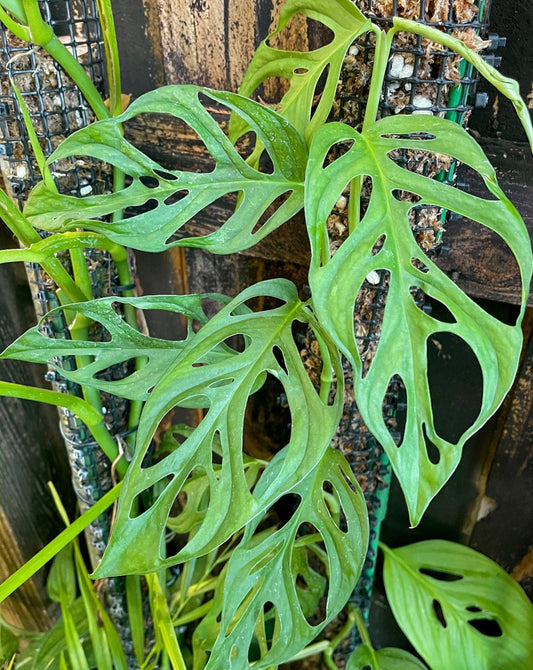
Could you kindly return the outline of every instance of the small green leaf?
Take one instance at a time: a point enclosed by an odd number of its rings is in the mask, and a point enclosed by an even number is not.
[[[254,534],[263,519],[259,518],[246,527],[244,538],[231,555],[223,588],[220,633],[212,649],[206,670],[249,670],[249,649],[252,644],[257,623],[263,615],[272,621],[268,651],[252,664],[255,669],[266,668],[286,662],[312,640],[344,606],[353,590],[362,568],[368,541],[368,521],[365,500],[348,463],[338,451],[328,448],[321,461],[291,492],[299,501],[289,521],[275,532]],[[324,613],[312,624],[309,620],[308,601],[301,596],[307,586],[316,589],[315,577],[311,577],[311,554],[315,563],[324,562],[329,585]],[[259,482],[258,487],[269,486],[269,481],[283,465],[282,455],[278,454],[272,463],[272,472]],[[332,508],[331,497],[343,515],[343,523]],[[212,620],[220,618],[214,606],[207,618]],[[323,542],[323,548],[319,550],[314,546]],[[305,542],[309,533],[313,542]]]
[[[252,519],[261,514],[317,465],[329,444],[342,410],[342,392],[339,381],[335,400],[330,405],[328,398],[334,369],[338,380],[343,380],[339,358],[327,335],[318,325],[311,310],[299,301],[295,285],[285,280],[273,280],[258,284],[244,291],[199,330],[154,387],[142,413],[138,430],[137,451],[127,473],[111,539],[97,574],[103,576],[148,572],[202,555],[218,546]],[[243,456],[243,421],[248,399],[267,373],[278,379],[284,390],[292,417],[292,430],[282,467],[267,487],[251,491]],[[167,521],[174,501],[191,475],[206,474],[209,480],[209,504],[203,520],[190,541],[176,556],[163,557]],[[174,406],[206,408],[207,412],[199,425],[179,447],[152,466],[145,466],[143,460],[161,420]],[[315,389],[304,368],[292,330],[293,322],[309,323],[318,337],[324,362],[323,383],[319,394]],[[244,350],[210,362],[207,355],[237,335],[243,336]],[[140,495],[159,481],[162,491],[149,509],[137,514],[132,511]],[[278,301],[278,305],[262,312],[242,312],[243,303],[259,296]],[[221,463],[213,459],[214,450]]]
[[[327,119],[335,96],[340,71],[346,52],[356,37],[369,29],[370,23],[350,0],[289,0],[283,5],[276,30],[260,44],[253,57],[238,93],[248,97],[262,84],[271,77],[283,78],[290,81],[290,88],[279,103],[278,110],[308,141],[313,134]],[[297,14],[319,21],[333,32],[333,40],[324,46],[308,52],[286,51],[270,47],[267,42],[283,30],[290,20]],[[248,129],[244,121],[234,115],[230,126],[231,136],[235,139]],[[312,109],[318,82],[325,73],[326,80],[316,109]]]
[[[353,652],[348,661],[346,666],[346,670],[427,670],[426,666],[418,659],[407,651],[396,648],[383,648],[377,651],[371,649],[366,645],[361,645]]]
[[[517,583],[490,559],[468,547],[443,540],[429,540],[393,550],[385,547],[384,579],[386,591],[394,616],[411,643],[433,670],[448,670],[453,667],[471,670],[528,670],[533,667],[533,606]]]
[[[303,184],[307,159],[307,149],[304,140],[288,121],[265,106],[238,95],[192,86],[167,86],[145,94],[131,104],[122,115],[95,123],[74,133],[63,142],[50,158],[49,162],[72,156],[89,156],[108,162],[133,178],[131,185],[113,194],[88,196],[84,198],[55,194],[41,183],[33,190],[24,211],[35,227],[54,232],[82,227],[101,233],[117,243],[145,251],[161,251],[176,245],[201,247],[216,253],[231,253],[251,247],[294,215],[303,207]],[[122,136],[122,124],[138,114],[150,112],[167,113],[181,119],[197,132],[217,165],[211,172],[203,173],[167,170],[134,147]],[[248,165],[201,102],[199,96],[204,96],[210,104],[222,104],[246,120],[266,149],[272,164],[272,173],[262,172]],[[174,234],[204,209],[222,197],[234,193],[239,194],[235,211],[218,230],[208,235],[175,240]],[[129,207],[138,207],[148,203],[154,206],[150,211],[108,222],[99,219]],[[276,204],[279,198],[286,198],[281,204]]]
[[[342,124],[327,124],[319,130],[311,147],[306,186],[306,216],[312,251],[310,278],[314,307],[319,318],[354,368],[357,404],[367,426],[384,447],[405,494],[412,524],[416,526],[429,503],[455,470],[465,441],[486,422],[499,406],[513,381],[521,351],[522,335],[520,325],[531,275],[532,262],[529,236],[520,216],[498,186],[493,168],[473,138],[455,123],[439,118],[401,115],[383,118],[362,134]],[[430,205],[456,212],[492,229],[507,243],[519,264],[522,282],[522,309],[516,326],[504,325],[466,295],[424,253],[415,240],[409,222],[408,213],[414,204],[396,199],[395,191],[406,191],[419,197],[418,205]],[[434,427],[432,401],[428,384],[427,342],[436,332],[449,332],[461,338],[470,346],[480,365],[483,377],[483,397],[479,416],[455,444],[439,436]],[[400,148],[447,154],[470,166],[481,175],[493,199],[479,198],[401,167],[388,155]],[[370,272],[380,270],[390,272],[390,280],[377,351],[365,375],[352,319],[358,293]],[[372,180],[372,193],[365,216],[331,258],[326,223],[336,200],[350,180],[368,175]],[[407,391],[407,418],[402,444],[396,445],[384,421],[381,403],[394,376],[400,376]],[[424,313],[415,303],[412,293],[418,289],[444,304],[453,317],[451,324]],[[324,162],[333,145],[346,141],[353,143],[348,151],[324,168]],[[438,462],[430,459],[426,451],[425,434],[439,452]],[[382,248],[374,247],[383,238]]]
[[[77,587],[76,576],[72,545],[69,545],[58,552],[53,561],[47,579],[47,590],[50,598],[56,602],[63,602],[69,605],[76,599]]]

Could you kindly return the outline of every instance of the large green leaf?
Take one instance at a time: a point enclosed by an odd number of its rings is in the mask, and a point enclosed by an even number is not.
[[[160,251],[175,245],[202,247],[217,253],[231,253],[250,247],[282,224],[303,207],[303,183],[308,151],[303,138],[285,119],[269,108],[238,95],[192,86],[167,86],[143,95],[120,116],[103,120],[75,132],[63,142],[50,158],[49,162],[72,156],[90,156],[114,165],[133,179],[132,184],[113,194],[88,196],[81,198],[56,194],[41,183],[33,191],[24,211],[35,227],[50,231],[61,231],[82,227],[102,233],[115,242],[146,251]],[[166,169],[134,147],[124,138],[121,129],[123,123],[139,114],[152,112],[167,113],[181,119],[197,132],[216,164],[211,172],[201,173]],[[248,165],[240,155],[201,101],[201,95],[211,104],[222,104],[243,118],[266,148],[272,164],[272,172],[263,172]],[[200,212],[222,197],[234,193],[239,194],[235,211],[218,230],[206,236],[172,240],[173,235]],[[154,206],[151,210],[111,222],[102,221],[98,219],[129,207],[142,206],[148,203]],[[287,198],[279,205],[275,202],[279,198]]]
[[[346,666],[346,670],[427,670],[425,665],[418,659],[407,651],[397,648],[383,648],[376,651],[370,648],[366,645],[360,645],[353,653],[350,657]]]
[[[206,670],[241,670],[267,668],[287,661],[313,639],[342,608],[351,594],[362,568],[368,541],[368,524],[365,499],[346,460],[338,451],[328,448],[321,461],[291,492],[299,501],[289,521],[274,533],[254,535],[262,519],[258,518],[247,527],[242,542],[232,553],[225,578],[221,614],[214,607],[208,617],[221,620],[220,633],[211,651]],[[314,534],[315,542],[322,543],[329,585],[325,610],[314,625],[309,622],[302,595],[312,574],[309,563],[313,545],[305,542],[306,532]],[[262,616],[272,623],[265,637],[265,652],[252,665],[249,661],[249,651],[259,626],[263,627]],[[270,475],[265,473],[266,487],[270,486],[270,479],[276,476],[276,469],[284,467],[283,459],[275,457]],[[258,484],[258,489],[265,486],[264,480]]]
[[[276,30],[261,43],[254,55],[239,90],[242,95],[249,96],[270,77],[282,78],[290,81],[290,88],[279,103],[278,110],[287,119],[309,140],[317,128],[325,122],[330,112],[337,86],[340,70],[347,50],[356,37],[370,28],[370,21],[366,19],[350,0],[289,0],[283,5]],[[288,51],[270,47],[267,42],[280,32],[297,13],[320,22],[333,32],[333,38],[328,44],[308,52]],[[237,138],[247,127],[243,120],[234,116],[230,127],[232,137]],[[324,74],[326,78],[316,109],[312,110],[314,99],[317,94],[317,85]]]
[[[306,187],[306,215],[312,250],[310,277],[314,307],[320,320],[354,367],[357,403],[365,422],[386,450],[406,497],[412,524],[417,524],[428,504],[454,471],[459,461],[463,444],[498,408],[513,380],[519,359],[522,337],[519,318],[516,326],[505,325],[490,315],[458,288],[423,252],[416,242],[409,225],[408,214],[414,203],[400,201],[394,196],[397,190],[417,194],[420,205],[432,205],[456,212],[490,228],[504,239],[518,261],[522,280],[522,316],[531,274],[531,255],[529,237],[520,216],[499,188],[494,171],[479,146],[463,129],[445,119],[414,116],[397,116],[382,119],[362,134],[340,124],[329,124],[320,129],[311,148]],[[431,397],[427,377],[427,341],[436,332],[450,332],[465,340],[478,360],[483,376],[483,396],[479,416],[454,445],[437,434],[434,427]],[[494,199],[480,198],[402,168],[388,155],[399,148],[413,149],[450,155],[478,171]],[[384,270],[390,272],[390,282],[377,351],[366,376],[358,350],[353,319],[355,300],[366,277],[373,271]],[[366,214],[334,255],[330,257],[326,221],[339,195],[352,179],[366,175],[372,178],[372,193]],[[382,413],[382,401],[395,374],[403,380],[407,394],[407,418],[403,441],[398,448],[387,428]],[[445,323],[425,313],[416,306],[412,289],[419,289],[445,305],[453,316],[454,323]],[[331,164],[324,166],[325,158],[333,145],[342,141],[353,143],[350,149]],[[430,459],[426,450],[424,432],[438,450],[440,459]],[[374,246],[382,236],[386,236],[381,250]]]
[[[83,385],[92,386],[118,396],[134,400],[146,400],[151,390],[168,370],[193,335],[192,329],[188,326],[186,339],[180,340],[163,340],[145,335],[128,325],[116,309],[115,305],[130,305],[140,310],[156,309],[181,314],[190,322],[194,320],[202,324],[208,321],[202,307],[202,299],[208,298],[227,303],[229,298],[213,294],[180,296],[146,296],[135,298],[104,298],[88,302],[69,305],[65,311],[72,317],[79,315],[102,325],[109,335],[109,340],[99,341],[54,339],[43,334],[40,327],[43,322],[51,319],[65,308],[58,308],[50,312],[41,320],[41,324],[30,329],[7,347],[0,357],[50,364],[65,378]],[[123,378],[109,381],[100,377],[100,373],[138,357],[147,358],[145,365]],[[89,357],[88,362],[75,370],[69,370],[62,366],[61,358],[71,356]],[[208,360],[231,357],[234,353],[227,347],[221,346],[206,354]]]
[[[470,548],[462,545],[440,540],[431,540],[392,550],[385,547],[384,579],[387,596],[396,619],[409,640],[433,670],[528,670],[533,667],[533,606],[517,583],[494,562]]]
[[[327,448],[340,416],[342,405],[342,390],[338,388],[334,402],[328,403],[333,368],[338,379],[342,379],[338,353],[318,324],[309,308],[300,302],[293,284],[285,280],[274,280],[258,284],[246,290],[206,324],[185,347],[174,363],[154,387],[141,415],[136,453],[127,473],[109,546],[97,572],[98,576],[148,572],[189,559],[215,548],[252,519],[262,513],[277,499],[293,487],[316,466]],[[267,373],[279,380],[285,392],[292,419],[292,430],[282,464],[269,486],[251,492],[243,464],[243,421],[248,399]],[[210,498],[205,518],[188,544],[175,556],[166,557],[164,544],[167,519],[176,497],[190,474],[208,473]],[[155,432],[167,412],[176,406],[207,408],[206,416],[180,447],[154,465],[146,467],[143,460]],[[292,330],[294,321],[309,323],[318,337],[324,361],[323,384],[319,395],[313,386],[302,363]],[[206,362],[207,354],[236,334],[244,337],[244,351],[215,362]],[[161,493],[149,508],[136,517],[134,510],[136,499],[158,481]],[[282,304],[262,312],[242,312],[242,303],[264,295]],[[214,446],[220,453],[221,463],[212,462]]]

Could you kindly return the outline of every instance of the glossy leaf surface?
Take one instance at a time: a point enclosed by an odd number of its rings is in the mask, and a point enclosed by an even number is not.
[[[343,607],[352,592],[361,570],[368,541],[368,525],[365,499],[346,460],[338,451],[328,448],[319,464],[290,492],[300,500],[289,521],[273,533],[254,535],[262,519],[257,519],[247,527],[242,542],[233,552],[228,564],[221,610],[221,632],[211,652],[206,670],[266,668],[285,662],[312,640]],[[316,536],[315,543],[322,543],[329,584],[325,613],[320,622],[314,625],[305,617],[310,614],[302,609],[301,591],[310,588],[310,556],[313,552],[312,545],[303,543],[308,527]],[[273,624],[265,642],[269,650],[250,666],[249,650],[262,617],[267,617]],[[283,468],[283,460],[277,456],[272,463],[271,473],[264,475],[257,488],[268,487],[276,469]],[[342,512],[344,525],[340,526],[339,515],[331,510],[331,495]],[[209,617],[217,618],[217,611],[213,610]]]
[[[191,340],[153,389],[141,415],[136,452],[125,479],[109,546],[97,572],[98,576],[148,572],[203,554],[218,546],[239,529],[264,512],[277,499],[290,490],[320,462],[338,422],[342,405],[342,393],[339,388],[333,404],[328,404],[332,370],[342,379],[337,350],[314,320],[312,312],[299,301],[295,286],[286,280],[273,280],[258,284],[246,290],[210,320]],[[283,387],[291,414],[291,434],[281,466],[267,486],[251,491],[243,463],[243,429],[244,413],[249,397],[267,373],[275,377]],[[200,474],[205,472],[209,479],[209,502],[204,520],[188,544],[175,556],[165,557],[164,549],[167,519],[175,499],[191,473]],[[154,465],[146,467],[143,460],[155,432],[164,416],[175,406],[188,407],[204,407],[207,411],[201,423],[177,449]],[[324,361],[323,387],[320,396],[313,386],[302,363],[292,330],[295,320],[310,324],[319,340]],[[245,350],[223,360],[206,362],[207,355],[227,340],[238,335],[243,337]],[[148,509],[137,516],[133,511],[136,498],[157,483],[162,492]],[[242,303],[259,296],[278,300],[279,306],[257,313],[243,312]],[[213,461],[215,445],[217,450],[220,463]],[[268,465],[262,477],[270,471]]]
[[[520,216],[499,188],[493,169],[478,145],[463,129],[445,119],[424,117],[424,136],[420,136],[421,120],[414,115],[383,118],[363,134],[339,124],[328,124],[320,129],[311,148],[306,187],[306,217],[312,249],[310,277],[314,307],[319,318],[354,367],[357,404],[368,427],[385,448],[407,499],[412,524],[416,526],[430,501],[445,483],[458,464],[463,444],[498,408],[511,384],[517,367],[522,341],[520,317],[515,327],[500,322],[467,296],[428,258],[417,244],[410,227],[407,213],[414,203],[397,200],[394,193],[399,190],[414,194],[419,198],[418,204],[445,207],[490,228],[505,240],[519,264],[522,282],[523,311],[531,274],[531,255],[529,237]],[[437,332],[453,333],[468,344],[480,365],[483,378],[483,395],[479,416],[454,445],[443,438],[435,431],[428,378],[427,339]],[[481,175],[493,199],[480,198],[400,167],[387,154],[400,148],[447,154],[472,167]],[[365,376],[359,354],[353,321],[354,307],[360,289],[369,273],[379,270],[390,272],[390,280],[377,352]],[[334,255],[330,257],[326,220],[347,183],[356,177],[366,175],[372,178],[372,193],[366,214]],[[387,428],[382,413],[382,401],[394,376],[400,376],[407,391],[407,418],[403,440],[398,448]],[[445,323],[423,312],[414,301],[412,293],[418,288],[447,307],[453,318]],[[324,161],[332,146],[341,141],[354,143],[341,157],[324,167]],[[424,433],[439,451],[438,462],[430,459],[426,451]],[[374,247],[384,235],[385,239],[382,248]]]
[[[122,115],[101,121],[72,133],[50,157],[49,162],[72,156],[90,156],[114,165],[132,178],[132,183],[116,193],[79,198],[57,194],[40,184],[34,189],[24,211],[35,227],[54,232],[81,227],[104,234],[110,239],[126,246],[146,251],[160,251],[175,245],[202,247],[216,253],[231,253],[251,247],[303,208],[303,183],[308,151],[303,138],[285,119],[269,108],[238,95],[192,86],[167,86],[145,94],[131,104]],[[151,112],[170,114],[184,121],[198,134],[215,163],[214,169],[207,173],[168,170],[131,145],[121,134],[122,124],[139,114]],[[262,172],[247,164],[201,101],[199,95],[208,100],[206,105],[223,105],[243,118],[265,147],[272,165],[272,172]],[[217,231],[205,236],[173,240],[174,234],[203,210],[223,197],[235,193],[239,194],[235,211]],[[130,207],[141,207],[148,204],[152,209],[111,222],[105,222],[97,219]],[[278,198],[286,198],[280,205]]]
[[[193,335],[189,324],[194,320],[200,323],[208,321],[201,304],[203,297],[228,302],[227,298],[212,294],[178,296],[146,296],[135,298],[104,298],[89,302],[70,305],[66,311],[72,317],[79,315],[98,323],[107,331],[109,339],[104,341],[54,339],[43,334],[39,326],[32,327],[2,352],[1,357],[50,364],[64,377],[74,382],[93,387],[131,400],[147,400],[150,391],[173,363]],[[164,340],[147,336],[128,325],[116,309],[116,305],[130,305],[140,310],[160,310],[182,314],[189,323],[186,337],[181,340]],[[120,365],[136,357],[147,358],[146,364],[128,376],[111,381],[99,378],[99,374],[112,366]],[[60,365],[60,358],[71,356],[89,356],[89,362],[75,370],[68,370]],[[228,347],[219,347],[208,354],[208,358],[227,357],[233,354]],[[51,320],[64,309],[60,308],[51,311],[42,321]]]
[[[349,47],[358,35],[369,29],[370,21],[366,19],[350,0],[289,0],[283,5],[276,30],[260,44],[251,62],[239,91],[242,95],[249,96],[270,77],[288,79],[291,86],[280,102],[277,110],[309,139],[319,126],[325,122],[331,109],[343,60]],[[268,41],[281,32],[295,15],[302,15],[320,22],[333,32],[333,38],[328,44],[308,52],[280,50],[268,45]],[[247,128],[243,121],[234,117],[230,126],[232,137],[237,137]],[[325,75],[326,80],[316,109],[312,109],[319,79]]]
[[[430,540],[393,550],[385,548],[384,580],[387,596],[397,622],[417,651],[434,670],[492,670],[497,667],[502,670],[526,670],[533,667],[533,606],[517,583],[494,562],[469,547],[441,540]]]

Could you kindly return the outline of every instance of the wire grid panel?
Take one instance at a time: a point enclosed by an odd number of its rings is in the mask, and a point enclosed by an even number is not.
[[[65,137],[94,120],[94,115],[79,90],[60,66],[42,49],[22,41],[2,26],[0,30],[0,132],[2,139],[0,154],[0,166],[5,186],[9,194],[21,204],[26,200],[29,191],[40,177],[29,141],[21,111],[11,85],[10,77],[23,97],[45,156],[49,156]],[[100,92],[104,94],[104,54],[94,0],[48,0],[39,3],[43,16],[51,25],[61,41],[85,69]],[[53,167],[58,186],[62,192],[86,196],[90,191],[101,192],[109,186],[110,174],[94,161],[69,159],[63,159]]]
[[[60,66],[42,49],[23,42],[0,25],[0,171],[7,193],[22,207],[31,189],[41,177],[35,161],[19,104],[11,84],[12,80],[22,96],[45,157],[49,156],[68,135],[94,121],[95,117],[80,91]],[[44,0],[39,3],[43,17],[51,26],[60,40],[84,68],[100,93],[104,95],[104,52],[95,0]],[[71,468],[73,485],[82,512],[89,508],[112,487],[110,464],[84,424],[68,410],[59,409],[60,426]],[[57,160],[51,167],[60,192],[81,196],[110,190],[111,181],[110,167],[86,158]],[[116,295],[133,286],[121,287],[116,268],[108,253],[100,250],[87,250],[85,254],[94,298]],[[138,667],[133,652],[125,603],[124,579],[111,579],[100,591],[100,595],[120,634],[130,667]],[[42,318],[52,309],[59,306],[55,285],[38,264],[28,263],[26,268],[37,317]],[[105,423],[112,434],[125,438],[128,434],[128,402],[109,394],[100,394]],[[88,527],[86,535],[93,565],[97,564],[105,548],[110,530],[110,514],[104,513]],[[68,338],[70,334],[63,313],[44,319],[41,328],[49,337]],[[79,385],[68,382],[58,371],[50,369],[44,376],[56,391],[81,396]],[[131,372],[132,362],[114,367],[102,374],[107,379],[117,379]],[[89,337],[96,341],[108,338],[108,334],[97,323],[90,327]],[[75,359],[66,357],[55,362],[67,370],[75,368]],[[67,270],[71,270],[69,254],[65,251],[61,259]]]

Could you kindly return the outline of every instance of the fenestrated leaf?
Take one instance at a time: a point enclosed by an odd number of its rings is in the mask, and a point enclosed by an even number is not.
[[[220,633],[211,651],[206,670],[222,670],[230,667],[234,670],[269,668],[287,661],[313,639],[342,608],[352,592],[363,565],[368,539],[368,523],[365,500],[350,467],[340,452],[328,448],[321,461],[291,492],[300,499],[289,521],[275,533],[253,535],[261,520],[257,519],[247,527],[242,541],[231,555],[223,588]],[[324,611],[316,624],[311,624],[301,606],[298,578],[307,576],[299,572],[303,542],[306,536],[299,535],[299,530],[308,528],[315,537],[315,543],[323,543],[323,560],[327,566],[329,587]],[[267,610],[265,616],[275,620],[268,651],[251,665],[249,661],[249,651],[259,617],[263,615],[265,606]],[[276,468],[283,468],[283,459],[276,455],[270,476],[265,473],[266,485],[276,476]],[[333,496],[343,513],[343,525],[330,507],[327,496]],[[207,618],[217,619],[218,611],[214,607]],[[308,543],[305,551],[313,551],[313,545]],[[258,489],[265,485],[260,481]]]
[[[490,315],[460,290],[423,252],[416,242],[409,225],[408,212],[414,203],[398,201],[394,196],[395,189],[419,195],[419,205],[433,205],[457,212],[492,229],[505,240],[519,263],[522,281],[523,314],[526,294],[531,275],[531,255],[529,237],[520,216],[498,186],[494,171],[479,146],[463,129],[445,119],[397,116],[382,119],[362,134],[339,124],[329,124],[320,129],[311,148],[306,188],[306,214],[312,249],[310,277],[314,307],[319,318],[354,367],[357,404],[368,427],[385,448],[406,497],[412,524],[416,525],[431,500],[451,475],[459,461],[463,444],[498,408],[511,384],[517,367],[522,339],[519,318],[516,326],[505,325]],[[449,332],[463,339],[471,348],[480,365],[483,378],[483,395],[479,416],[454,445],[436,434],[427,377],[427,341],[435,332]],[[479,198],[400,167],[387,154],[399,148],[414,149],[450,155],[478,171],[494,199]],[[359,291],[368,273],[382,269],[390,272],[390,281],[377,351],[366,376],[358,350],[353,321],[354,307]],[[366,214],[334,255],[330,258],[326,221],[334,204],[344,188],[355,177],[365,175],[372,178],[372,193]],[[401,377],[407,392],[407,417],[403,441],[398,449],[386,426],[382,414],[382,402],[394,375]],[[417,307],[411,294],[412,287],[445,304],[456,323],[445,323],[425,313]],[[352,141],[353,145],[346,153],[326,167],[322,165],[331,147],[339,141]],[[426,451],[424,433],[439,451],[438,463],[431,462]],[[373,246],[382,236],[386,236],[382,247],[377,253]]]
[[[533,606],[518,584],[494,562],[469,547],[442,540],[431,540],[392,550],[385,547],[384,579],[387,596],[397,622],[417,651],[434,670],[447,670],[454,668],[467,670],[527,670],[533,667]]]
[[[342,375],[337,350],[316,322],[312,313],[298,298],[295,286],[286,280],[272,280],[255,285],[246,290],[210,320],[194,337],[154,388],[141,415],[136,453],[127,473],[109,546],[97,571],[98,576],[148,572],[198,556],[215,548],[252,519],[265,511],[274,501],[296,485],[320,460],[337,425],[342,407],[342,393],[339,387],[333,404],[327,404],[333,366],[340,386]],[[292,430],[282,464],[268,486],[251,492],[243,464],[243,424],[246,405],[257,384],[267,373],[277,378],[284,388],[292,418]],[[188,544],[176,556],[164,557],[164,544],[166,524],[174,500],[195,468],[206,472],[210,483],[210,499],[205,518]],[[204,407],[208,410],[202,421],[180,447],[151,467],[143,467],[143,459],[160,421],[175,406],[188,407]],[[324,361],[323,384],[319,395],[313,386],[303,365],[291,328],[294,321],[309,323],[317,336]],[[217,362],[206,362],[207,354],[235,335],[243,335],[245,350]],[[151,507],[137,516],[132,511],[138,496],[158,482],[162,491]],[[262,312],[242,314],[242,303],[259,296],[276,299],[282,304]],[[216,442],[221,455],[221,468],[213,462],[213,446]]]
[[[290,88],[279,103],[278,109],[283,116],[309,140],[317,128],[325,122],[331,109],[343,60],[349,47],[356,37],[369,29],[370,21],[366,19],[350,0],[288,0],[282,8],[276,30],[261,43],[254,55],[239,90],[242,95],[249,96],[263,83],[272,76],[290,80]],[[320,22],[333,32],[333,38],[328,44],[308,52],[288,51],[270,47],[267,42],[282,30],[297,13]],[[237,138],[248,128],[242,120],[233,115],[230,127],[232,137]],[[326,74],[326,80],[316,109],[312,110],[318,82]]]
[[[351,655],[346,666],[346,670],[427,670],[426,666],[418,659],[407,651],[397,648],[383,648],[376,651],[363,644],[358,647]]]
[[[102,233],[115,242],[146,251],[160,251],[175,245],[202,247],[216,253],[230,253],[245,249],[255,244],[299,211],[303,205],[303,183],[308,150],[303,139],[290,123],[271,109],[236,94],[215,91],[195,86],[167,86],[145,94],[131,104],[122,115],[101,121],[72,133],[50,157],[49,162],[72,156],[89,156],[108,162],[133,178],[132,184],[116,193],[79,198],[57,194],[49,190],[41,183],[32,192],[24,211],[35,227],[51,231],[62,231],[82,227]],[[140,113],[166,113],[180,118],[198,133],[216,164],[212,172],[202,173],[166,169],[131,145],[121,134],[122,124]],[[272,173],[261,172],[247,164],[200,100],[201,94],[212,104],[222,104],[241,116],[254,131],[266,149],[272,164]],[[230,218],[216,231],[208,235],[171,241],[172,236],[197,214],[220,198],[232,193],[239,193],[238,204]],[[129,207],[142,206],[149,202],[155,206],[152,210],[108,223],[97,219]],[[275,210],[264,223],[260,219],[272,204]],[[282,196],[286,198],[280,206],[274,202]],[[183,196],[173,203],[173,196]]]
[[[86,386],[92,386],[124,398],[135,400],[147,400],[150,390],[167,371],[193,335],[192,329],[188,328],[186,339],[180,340],[164,340],[147,336],[130,326],[114,308],[114,304],[129,305],[141,310],[157,309],[182,314],[190,323],[193,319],[203,324],[208,320],[201,306],[202,298],[211,298],[227,304],[229,298],[216,294],[199,294],[180,296],[146,296],[135,298],[104,298],[88,302],[69,305],[66,311],[73,316],[79,314],[102,325],[110,335],[109,341],[69,340],[50,338],[42,333],[39,325],[30,329],[7,347],[0,357],[50,364],[67,379]],[[143,367],[120,379],[110,381],[99,378],[99,373],[136,357],[144,357],[148,360]],[[60,365],[59,358],[71,356],[90,356],[92,360],[76,370],[69,370]],[[206,355],[210,358],[233,356],[233,352],[227,347],[219,347]],[[57,308],[46,315],[40,322],[51,319],[65,308]]]

